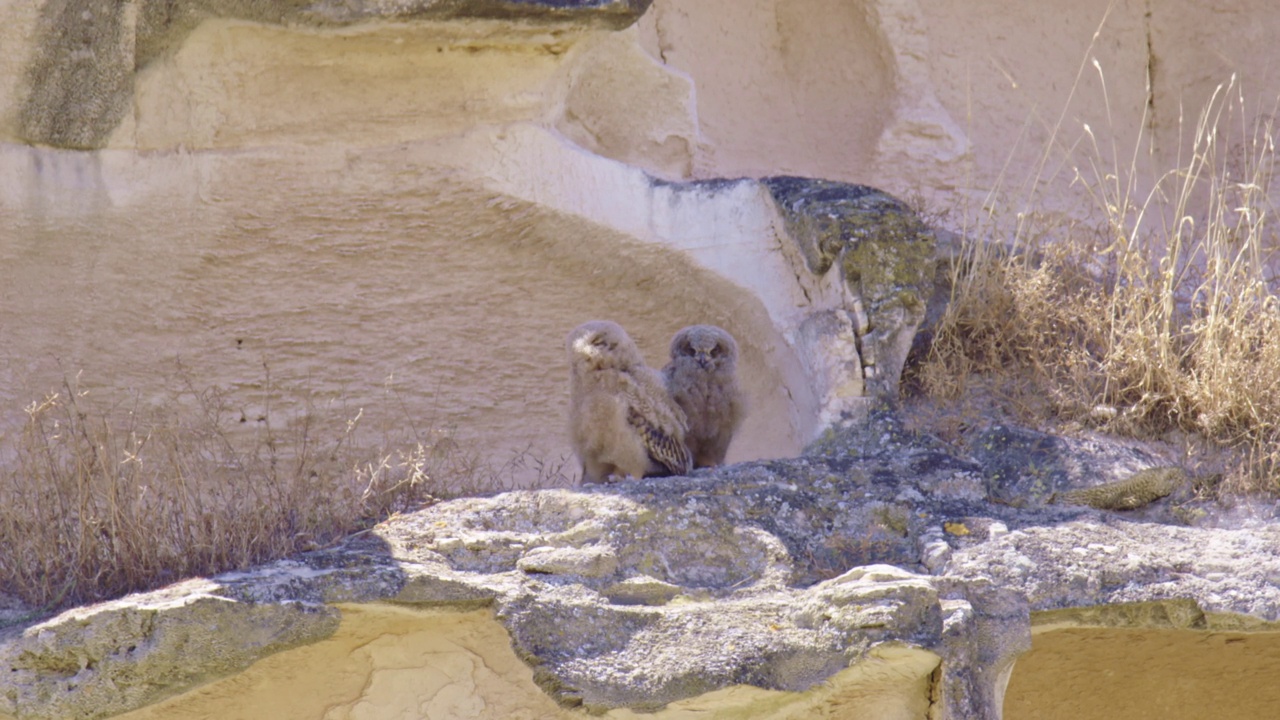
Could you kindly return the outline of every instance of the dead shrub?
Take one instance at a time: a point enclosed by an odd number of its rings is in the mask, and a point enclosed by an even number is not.
[[[1051,419],[1077,421],[1126,435],[1152,437],[1172,430],[1193,433],[1234,454],[1238,461],[1223,488],[1236,493],[1280,493],[1275,474],[1280,467],[1280,307],[1274,278],[1275,242],[1268,191],[1274,162],[1274,112],[1245,123],[1245,99],[1234,79],[1221,87],[1197,119],[1185,163],[1154,179],[1146,193],[1139,193],[1137,154],[1127,167],[1118,166],[1118,153],[1102,153],[1088,125],[1081,129],[1088,141],[1063,150],[1064,161],[1095,202],[1103,221],[1098,228],[1045,221],[1031,209],[1020,214],[1013,239],[1003,243],[970,239],[953,265],[951,302],[937,328],[929,357],[915,371],[917,382],[933,398],[957,398],[975,376],[1000,378],[1046,400]],[[983,237],[977,228],[966,237]]]
[[[545,484],[567,483],[558,464],[543,464],[524,453],[495,469],[463,445],[450,427],[415,428],[412,422],[387,423],[381,432],[366,427],[363,409],[348,413],[311,407],[296,414],[269,412],[252,423],[231,409],[222,391],[184,389],[162,409],[111,403],[69,381],[28,406],[20,436],[0,453],[6,461],[0,469],[0,591],[17,596],[33,607],[49,610],[159,586],[179,579],[237,569],[327,545],[395,514],[420,508],[440,498],[510,489],[513,468],[533,465]]]

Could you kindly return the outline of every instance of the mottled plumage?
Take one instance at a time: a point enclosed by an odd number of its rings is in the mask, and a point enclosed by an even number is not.
[[[571,373],[569,423],[571,442],[582,464],[584,481],[598,482],[613,476],[634,478],[688,473],[693,462],[684,441],[686,422],[683,412],[671,401],[659,372],[645,365],[637,346],[618,324],[607,321],[592,321],[575,328],[569,335],[566,344]]]
[[[738,348],[735,340],[727,331],[712,325],[694,325],[682,329],[673,337],[670,347],[671,360],[662,372],[671,397],[685,414],[687,421],[686,444],[693,457],[695,468],[723,464],[730,443],[746,412],[744,397],[739,387],[736,375]]]

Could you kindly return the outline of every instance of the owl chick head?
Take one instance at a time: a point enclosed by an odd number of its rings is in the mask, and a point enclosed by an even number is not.
[[[643,364],[638,348],[622,327],[613,321],[597,320],[585,323],[573,329],[569,334],[566,341],[566,347],[571,365],[591,369],[613,369],[626,370],[633,366]]]
[[[682,329],[673,337],[670,348],[671,359],[676,362],[694,362],[702,369],[707,371],[732,370],[736,363],[738,349],[735,339],[726,331],[714,325],[694,325]]]

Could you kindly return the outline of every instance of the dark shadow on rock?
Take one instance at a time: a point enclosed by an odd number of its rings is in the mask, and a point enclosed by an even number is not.
[[[1015,426],[994,425],[973,435],[966,443],[975,459],[982,467],[989,497],[994,502],[1020,507],[1046,504],[1056,494],[1081,487],[1081,483],[1094,483],[1120,479],[1139,470],[1161,464],[1162,460],[1147,452],[1121,443],[1082,439],[1078,440]]]

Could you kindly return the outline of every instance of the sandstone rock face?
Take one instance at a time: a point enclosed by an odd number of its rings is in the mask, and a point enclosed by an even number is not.
[[[854,718],[999,718],[1013,665],[1033,636],[1071,628],[1151,628],[1266,636],[1280,618],[1280,535],[1273,524],[1240,529],[1162,524],[1083,507],[992,504],[983,490],[987,467],[902,430],[890,417],[877,415],[867,428],[833,433],[798,460],[742,464],[696,475],[571,490],[522,491],[449,502],[389,522],[334,549],[90,607],[4,631],[0,659],[0,711],[16,718],[104,717],[127,710],[130,718],[226,715],[274,705],[267,697],[286,689],[299,699],[278,718],[388,716],[416,706],[429,717],[562,716],[575,707],[618,719],[640,710],[671,718],[696,710],[752,717],[800,717],[834,707]]]
[[[73,376],[110,403],[124,397],[161,407],[170,401],[178,362],[191,385],[220,387],[242,415],[286,425],[307,405],[421,418],[456,428],[496,466],[526,450],[550,465],[569,460],[560,420],[565,394],[554,341],[585,318],[610,317],[625,324],[656,365],[673,330],[696,321],[723,325],[742,340],[752,412],[730,460],[791,456],[836,418],[865,413],[864,396],[892,393],[908,338],[920,321],[923,243],[850,242],[820,250],[776,187],[716,178],[805,176],[879,188],[887,207],[918,193],[943,210],[985,195],[1005,177],[1034,175],[1050,136],[1068,145],[1085,123],[1124,150],[1140,127],[1150,134],[1160,170],[1182,142],[1175,107],[1196,108],[1231,71],[1260,96],[1276,93],[1256,44],[1191,42],[1231,27],[1215,6],[1158,7],[1084,2],[1053,21],[1031,11],[953,3],[727,2],[574,1],[245,2],[217,0],[91,2],[3,0],[0,11],[0,206],[8,230],[0,246],[0,320],[9,332],[0,354],[0,427],[16,428],[25,404]],[[1085,208],[1067,176],[1031,181],[1059,209]],[[475,330],[490,322],[509,328],[503,358],[487,356]],[[1245,2],[1230,6],[1263,38],[1272,14]],[[1106,73],[1107,103],[1095,73],[1077,73],[1085,57],[1096,57]],[[815,257],[839,252],[842,272],[821,274]],[[1019,210],[998,192],[992,204]],[[1054,123],[1064,106],[1073,125]]]
[[[4,326],[13,330],[3,348],[0,428],[17,429],[21,407],[72,377],[96,397],[166,410],[174,406],[175,386],[215,387],[245,421],[287,430],[312,413],[361,415],[366,425],[421,423],[456,429],[458,442],[500,467],[524,453],[574,475],[563,428],[566,372],[558,343],[566,329],[598,316],[623,323],[654,365],[662,365],[670,335],[685,324],[714,323],[732,331],[743,347],[742,371],[753,410],[730,453],[730,460],[791,456],[834,418],[862,409],[866,322],[852,322],[861,291],[839,274],[809,271],[771,194],[755,181],[671,182],[691,175],[700,140],[692,83],[643,51],[634,31],[617,32],[644,9],[630,3],[503,3],[537,16],[514,23],[485,3],[319,4],[129,3],[75,14],[66,3],[51,3],[28,17],[26,4],[2,6],[32,35],[14,34],[6,92],[0,92],[0,133],[11,139],[94,152],[12,144],[0,145],[0,203],[13,231],[0,246]],[[518,471],[510,483],[539,481]]]

